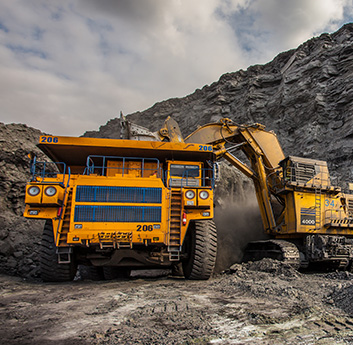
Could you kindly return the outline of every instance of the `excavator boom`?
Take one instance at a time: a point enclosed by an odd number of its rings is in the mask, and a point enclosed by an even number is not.
[[[236,143],[244,146],[244,150],[247,150],[248,154],[257,154],[263,156],[264,162],[269,169],[274,169],[278,167],[280,161],[284,159],[285,157],[276,135],[274,132],[265,130],[265,125],[257,124],[247,126],[234,124],[230,119],[225,118],[216,123],[210,123],[200,127],[183,140],[187,143],[204,143],[213,145],[216,148],[221,148],[227,143]]]

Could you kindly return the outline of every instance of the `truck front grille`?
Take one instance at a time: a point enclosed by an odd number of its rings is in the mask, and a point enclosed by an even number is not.
[[[151,207],[129,206],[97,206],[82,205],[78,206],[75,206],[75,212],[74,221],[77,222],[161,222],[161,207]]]
[[[76,202],[113,202],[136,203],[161,203],[162,197],[162,189],[160,188],[129,187],[98,186],[97,186],[77,186],[76,193]]]

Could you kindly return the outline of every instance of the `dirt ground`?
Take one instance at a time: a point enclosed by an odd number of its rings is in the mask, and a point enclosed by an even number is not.
[[[71,283],[44,283],[39,280],[27,281],[17,277],[0,276],[0,344],[68,344],[72,345],[87,344],[328,344],[353,344],[353,274],[346,272],[320,273],[300,273],[285,265],[276,261],[265,259],[257,263],[236,264],[225,274],[215,276],[208,281],[189,281],[178,278],[173,278],[159,272],[160,276],[150,277],[144,272],[133,272],[132,279],[121,281],[101,281],[77,280]]]

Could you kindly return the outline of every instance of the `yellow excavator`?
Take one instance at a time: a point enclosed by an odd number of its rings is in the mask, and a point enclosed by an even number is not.
[[[233,123],[230,119],[224,118],[218,122],[207,124],[201,127],[184,139],[186,143],[194,143],[202,145],[212,145],[217,159],[224,158],[253,181],[261,214],[264,230],[270,239],[248,243],[243,260],[248,261],[259,260],[265,257],[281,260],[297,268],[305,268],[310,265],[340,269],[350,269],[353,265],[353,195],[345,192],[331,181],[326,161],[291,156],[285,157],[276,135],[273,131],[266,131],[264,126],[259,124],[247,125],[240,125]],[[235,156],[233,152],[241,150],[249,160],[249,164],[245,164]],[[348,191],[353,190],[353,184],[349,183]]]

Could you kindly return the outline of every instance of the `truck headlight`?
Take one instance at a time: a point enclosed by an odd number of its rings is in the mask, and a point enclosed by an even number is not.
[[[36,186],[30,186],[32,187],[28,188],[28,194],[33,197],[38,195],[40,192],[40,188]]]
[[[209,195],[208,191],[201,191],[199,194],[200,198],[204,200],[208,198],[209,196]]]
[[[191,190],[189,190],[185,192],[185,194],[186,198],[191,199],[193,199],[195,196],[195,192]]]
[[[44,191],[47,196],[51,197],[55,195],[57,191],[57,189],[55,187],[51,186],[48,187],[44,189],[46,190]]]

